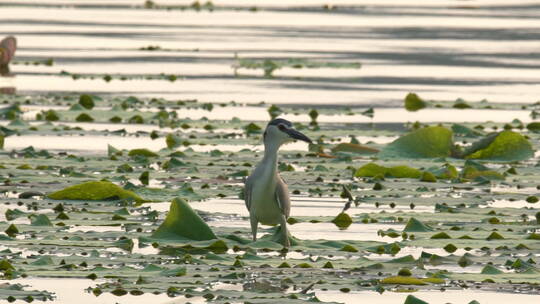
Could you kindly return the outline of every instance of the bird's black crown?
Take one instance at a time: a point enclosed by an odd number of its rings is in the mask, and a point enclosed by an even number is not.
[[[292,127],[292,123],[290,121],[280,118],[276,118],[268,123],[268,126],[272,125],[277,126],[280,124],[283,124],[287,126],[288,127]]]

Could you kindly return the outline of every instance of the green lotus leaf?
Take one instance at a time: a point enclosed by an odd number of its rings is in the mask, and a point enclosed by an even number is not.
[[[383,284],[390,284],[409,285],[425,285],[429,284],[427,283],[422,280],[418,278],[407,276],[391,276],[393,277],[388,277],[381,280],[380,283]]]
[[[91,110],[95,105],[94,101],[91,95],[83,94],[81,95],[80,95],[78,104],[85,108],[86,109]]]
[[[404,100],[404,106],[407,111],[417,111],[426,107],[427,106],[426,102],[421,99],[417,94],[413,93],[408,93],[410,94],[407,94]]]
[[[88,114],[84,113],[82,113],[74,119],[78,122],[93,122],[94,120],[94,118]]]
[[[405,304],[429,304],[429,303],[419,299],[416,297],[412,295],[408,295],[404,303]]]
[[[80,184],[71,186],[59,191],[54,192],[48,195],[49,199],[62,200],[99,200],[122,199],[133,199],[139,203],[144,202],[144,199],[132,192],[124,189],[108,181],[91,181]]]
[[[441,179],[454,179],[458,177],[459,175],[458,171],[457,171],[456,167],[453,166],[449,164],[446,164],[440,167],[431,167],[426,170],[427,171],[433,174],[436,178]]]
[[[349,227],[352,223],[353,222],[352,219],[347,213],[343,212],[339,214],[331,221],[340,228],[345,228]]]
[[[78,102],[77,104],[73,104],[69,109],[69,111],[82,111],[86,110],[86,108],[80,104]]]
[[[432,158],[447,157],[451,156],[453,145],[453,135],[452,131],[444,127],[436,126],[422,128],[402,136],[386,146],[378,155],[380,158]]]
[[[406,232],[428,232],[433,231],[433,228],[432,228],[418,220],[413,217],[411,217],[408,221],[403,231]]]
[[[377,149],[361,145],[352,143],[340,143],[331,149],[332,153],[345,152],[359,154],[365,155],[366,154],[374,154],[379,152],[379,150]]]
[[[374,163],[368,163],[357,170],[355,174],[356,177],[367,177],[384,176],[398,178],[419,178],[423,173],[419,170],[405,165],[390,167],[386,167],[378,165]]]
[[[504,272],[495,267],[491,265],[488,264],[482,269],[481,274],[488,274],[492,275],[496,274],[500,274],[504,273]]]
[[[128,156],[133,157],[139,156],[150,157],[156,157],[160,156],[158,154],[147,149],[133,149],[129,151]]]
[[[531,131],[534,132],[540,132],[540,122],[533,122],[528,124],[527,124],[526,128]]]
[[[534,156],[534,151],[530,142],[521,134],[511,131],[503,131],[499,133],[493,133],[476,143],[475,143],[468,149],[464,153],[466,159],[479,159],[499,161],[519,161],[528,159]]]
[[[31,226],[51,226],[53,225],[47,215],[43,214],[38,214],[40,215],[31,216],[30,218],[31,222]]]
[[[152,238],[174,240],[195,240],[199,241],[217,239],[217,237],[211,229],[204,221],[190,206],[186,201],[180,198],[176,198],[172,200],[169,211],[164,221],[152,235]]]
[[[481,136],[484,134],[476,130],[472,129],[460,124],[452,124],[451,128],[453,132],[456,136],[471,137],[476,137]]]
[[[34,261],[29,264],[39,266],[50,265],[54,265],[54,261],[52,260],[51,256],[41,256],[41,257]]]
[[[427,182],[437,182],[437,181],[436,177],[430,172],[427,171],[423,172],[421,177],[420,180],[420,181]]]
[[[181,138],[171,133],[169,133],[168,135],[167,133],[166,139],[165,137],[167,147],[170,149],[172,149],[176,148],[180,146],[182,141]]]

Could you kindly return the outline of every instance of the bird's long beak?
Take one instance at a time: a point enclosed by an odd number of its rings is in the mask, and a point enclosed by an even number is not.
[[[291,138],[307,142],[308,143],[312,143],[312,140],[302,133],[294,129],[290,128],[285,131]]]

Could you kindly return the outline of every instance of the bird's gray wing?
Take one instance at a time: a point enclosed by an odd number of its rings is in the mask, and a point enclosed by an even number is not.
[[[252,193],[253,183],[251,177],[251,176],[247,178],[245,182],[244,192],[244,196],[245,204],[248,210],[250,210]]]
[[[277,179],[275,197],[276,195],[276,200],[282,212],[282,214],[284,214],[286,218],[288,218],[290,214],[290,206],[291,206],[288,187],[281,177],[278,176]]]

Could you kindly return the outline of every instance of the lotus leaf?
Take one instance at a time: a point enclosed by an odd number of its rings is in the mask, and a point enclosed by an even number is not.
[[[131,191],[125,190],[118,186],[108,181],[91,181],[68,187],[62,190],[54,192],[48,195],[49,198],[57,200],[96,200],[119,199],[132,199],[138,202],[144,202],[144,200],[139,196]]]
[[[444,127],[434,126],[430,127],[422,128],[402,136],[386,146],[378,155],[380,158],[428,158],[447,157],[451,156],[453,145],[453,135],[452,131]]]
[[[474,144],[471,148],[465,151],[465,158],[472,159],[480,159],[500,161],[519,161],[528,159],[534,156],[534,151],[530,142],[521,134],[510,131],[501,131],[503,132],[490,134],[484,139],[479,142]]]
[[[171,201],[170,209],[165,220],[152,235],[152,238],[172,240],[195,240],[199,241],[216,239],[217,237],[208,225],[204,221],[190,206],[186,201],[181,198],[176,198]]]
[[[417,111],[426,107],[426,102],[421,99],[417,94],[413,93],[408,93],[410,94],[407,94],[404,100],[404,106],[407,111]]]

